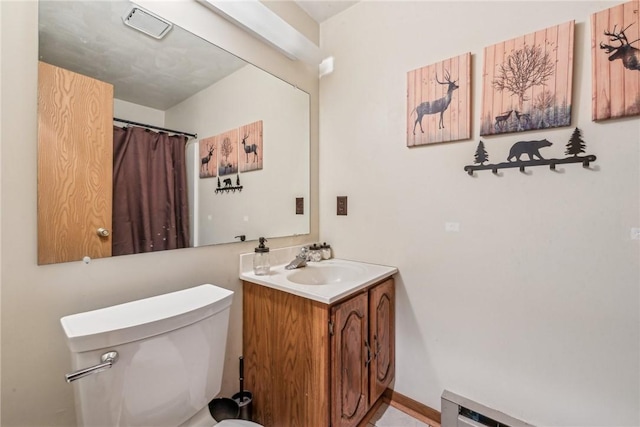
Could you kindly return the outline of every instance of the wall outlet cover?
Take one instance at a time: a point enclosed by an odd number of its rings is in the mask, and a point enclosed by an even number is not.
[[[342,215],[346,216],[347,214],[347,196],[337,196],[337,215]]]

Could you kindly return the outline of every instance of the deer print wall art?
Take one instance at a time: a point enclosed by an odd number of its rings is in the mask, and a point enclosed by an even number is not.
[[[493,45],[484,49],[482,109],[480,135],[488,135],[564,126],[570,126],[571,112],[574,38],[574,21],[565,23]]]
[[[408,72],[407,79],[407,147],[435,143],[453,141],[470,138],[471,134],[470,89],[470,76],[471,54],[468,53]]]
[[[591,15],[592,75],[592,119],[597,120],[636,115],[640,114],[640,4],[639,0],[633,0]]]
[[[210,137],[199,140],[200,171],[199,174],[200,178],[208,178],[217,176],[216,146],[216,142],[215,137]]]
[[[234,174],[238,173],[238,128],[234,129],[218,135],[214,137],[216,141],[216,147],[218,163],[218,172],[219,176]]]
[[[255,170],[259,170],[263,168],[263,124],[262,120],[239,127],[239,134],[240,142],[239,151],[240,159],[239,163],[241,172],[245,172]]]

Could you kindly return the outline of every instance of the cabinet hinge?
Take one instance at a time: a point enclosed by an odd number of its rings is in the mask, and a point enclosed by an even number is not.
[[[329,332],[330,336],[333,336],[334,334],[334,325],[333,321],[329,321]]]

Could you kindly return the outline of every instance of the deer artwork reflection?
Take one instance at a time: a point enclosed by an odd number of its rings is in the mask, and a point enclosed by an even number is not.
[[[211,160],[215,146],[209,145],[208,143],[207,148],[208,154],[205,156],[201,158],[201,173],[207,174],[208,164]]]
[[[632,23],[616,34],[616,25],[612,32],[604,31],[604,35],[608,36],[611,42],[617,42],[621,43],[617,47],[600,42],[600,49],[604,49],[607,54],[612,54],[608,57],[609,61],[613,61],[620,59],[626,69],[640,71],[640,50],[630,45],[640,40],[639,39],[629,42],[624,32],[634,23]]]
[[[255,144],[247,144],[246,141],[249,136],[248,132],[242,139],[242,143],[246,156],[246,161],[248,164],[249,160],[249,154],[252,153],[254,154],[253,159],[254,162],[257,161],[258,155],[258,146]]]
[[[449,71],[445,70],[444,75],[445,81],[443,82],[439,81],[437,74],[435,78],[436,82],[442,85],[448,85],[446,95],[433,101],[429,101],[423,102],[417,106],[414,110],[417,114],[417,117],[414,123],[413,133],[415,136],[415,127],[419,122],[422,133],[424,133],[422,126],[422,119],[424,115],[441,113],[440,114],[438,129],[444,129],[443,118],[443,114],[448,108],[451,102],[453,91],[459,88],[455,80],[451,81]]]

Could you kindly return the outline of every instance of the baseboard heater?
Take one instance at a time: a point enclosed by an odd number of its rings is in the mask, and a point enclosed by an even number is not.
[[[441,399],[441,427],[533,427],[533,425],[517,419],[468,399],[445,390],[442,394]]]

